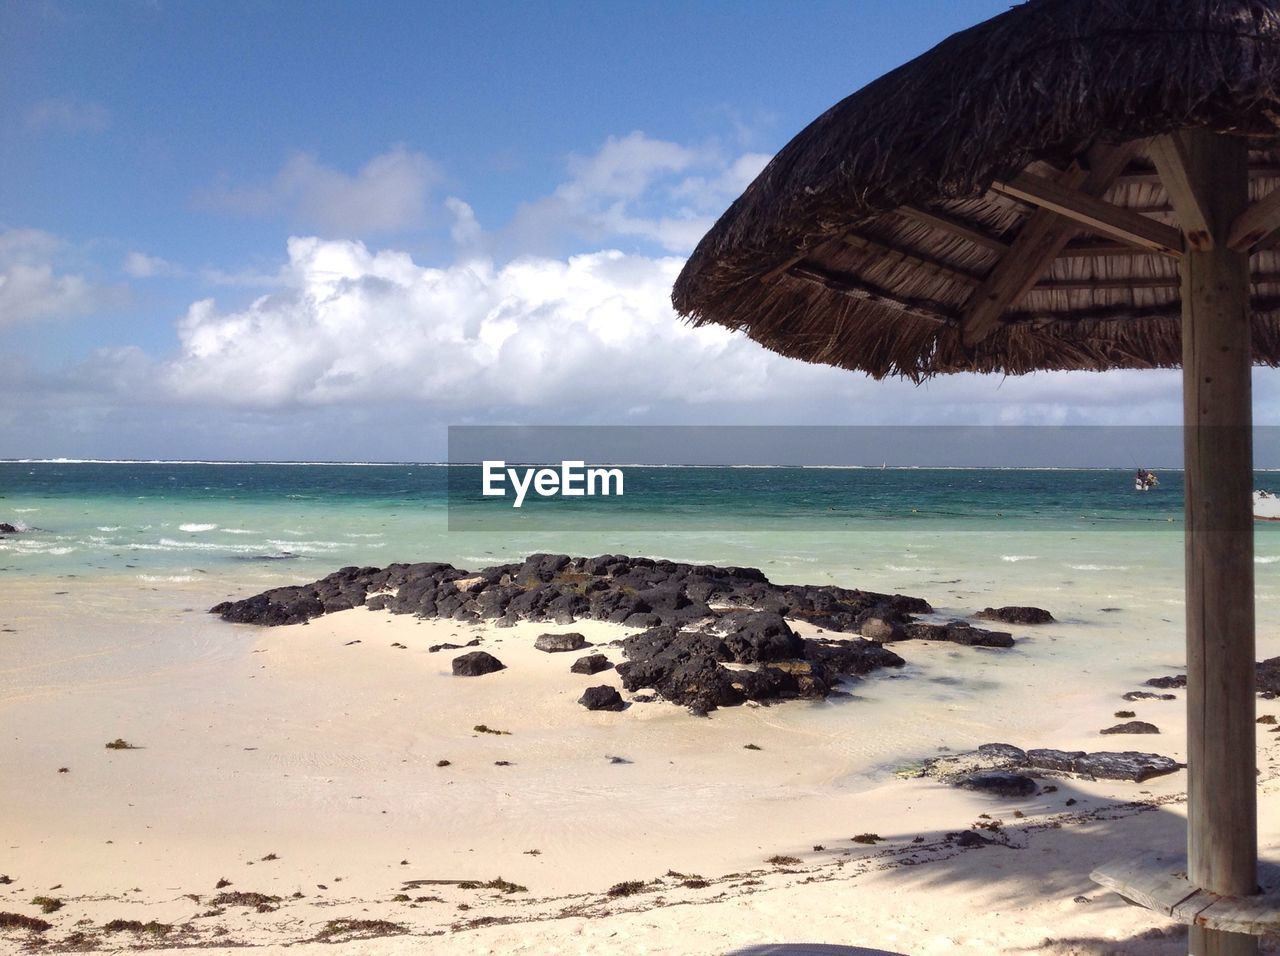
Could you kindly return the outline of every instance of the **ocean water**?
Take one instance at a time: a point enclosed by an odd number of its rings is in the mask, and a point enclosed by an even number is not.
[[[0,540],[0,713],[59,699],[60,689],[133,687],[134,674],[191,675],[242,661],[259,635],[204,613],[214,603],[285,583],[306,583],[342,566],[434,560],[474,569],[544,551],[578,554],[618,553],[760,568],[777,583],[833,584],[924,597],[942,619],[968,616],[986,606],[1029,604],[1051,609],[1057,624],[1016,630],[1017,646],[999,653],[914,642],[899,647],[909,666],[854,683],[851,698],[770,710],[760,718],[803,735],[820,734],[840,754],[829,787],[859,790],[920,755],[1004,739],[1021,745],[1100,748],[1097,731],[1125,691],[1185,663],[1181,475],[1163,471],[1157,491],[1135,493],[1130,472],[915,469],[628,468],[625,496],[511,506],[449,493],[450,468],[426,465],[101,464],[0,462],[0,519],[33,529]],[[1258,523],[1255,534],[1259,655],[1280,655],[1280,523]],[[1258,473],[1255,487],[1280,487],[1280,473]],[[1180,720],[1172,705],[1157,716],[1167,726]]]
[[[1181,585],[1182,483],[1179,472],[1164,472],[1156,490],[1137,494],[1129,471],[759,468],[627,468],[623,497],[528,500],[519,511],[503,500],[480,499],[478,469],[410,464],[370,465],[0,462],[0,519],[32,530],[0,540],[0,574],[24,576],[117,576],[152,583],[181,583],[205,575],[246,579],[311,580],[341,566],[439,559],[470,568],[522,558],[533,551],[641,554],[678,560],[759,566],[778,580],[886,588],[954,581],[1058,582],[1071,577],[1128,576],[1151,586]],[[1255,533],[1260,586],[1280,576],[1280,525],[1259,523]],[[1280,474],[1259,472],[1255,487],[1280,486]]]

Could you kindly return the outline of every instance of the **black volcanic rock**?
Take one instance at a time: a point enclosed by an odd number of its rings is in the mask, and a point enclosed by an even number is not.
[[[987,780],[986,775],[999,774],[1027,777],[1069,774],[1081,777],[1139,782],[1180,769],[1184,765],[1163,755],[1131,751],[1090,753],[1049,749],[1031,749],[1024,751],[1007,743],[983,744],[977,751],[927,758],[915,769],[913,775],[930,777],[952,785],[999,792],[1004,785],[1000,776]],[[1026,784],[1009,783],[1009,793],[1015,793]],[[976,775],[980,781],[974,786],[971,781]]]
[[[1171,758],[1154,754],[1128,751],[1124,752],[1101,752],[1085,755],[1076,759],[1072,769],[1076,774],[1104,779],[1126,780],[1136,782],[1142,782],[1149,778],[1174,772],[1184,766]]]
[[[744,702],[825,698],[843,678],[865,675],[881,667],[902,667],[903,658],[857,634],[875,629],[874,620],[892,622],[895,638],[920,637],[984,646],[1010,646],[1013,638],[957,622],[945,625],[917,625],[911,615],[932,611],[923,599],[829,586],[775,585],[758,569],[687,564],[621,555],[582,558],[536,553],[523,561],[470,572],[436,562],[343,568],[309,585],[274,589],[239,601],[224,602],[211,610],[229,621],[270,626],[299,623],[329,613],[363,605],[390,612],[471,623],[488,620],[501,627],[525,621],[568,623],[584,619],[610,621],[645,630],[622,641],[627,660],[618,667],[626,688],[652,687],[668,699],[700,712]],[[828,632],[819,640],[801,638],[787,620],[806,621]]]
[[[1100,733],[1105,735],[1128,734],[1159,734],[1159,728],[1148,722],[1137,720],[1132,720],[1101,730]]]
[[[476,651],[461,655],[452,661],[452,671],[455,676],[480,676],[505,669],[505,665],[493,655],[483,651]]]
[[[1018,765],[1026,764],[1028,756],[1027,752],[1013,745],[1002,743],[989,743],[980,745],[977,752],[983,756],[1001,760],[1006,760]]]
[[[570,668],[571,673],[593,675],[613,668],[614,664],[603,654],[592,654],[577,659]]]
[[[718,618],[707,630],[715,634],[723,635],[723,642],[733,661],[740,663],[763,663],[791,659],[802,656],[805,645],[803,640],[796,635],[779,613],[747,610],[729,612]]]
[[[1268,697],[1280,696],[1280,656],[1256,663],[1256,690],[1261,696]]]
[[[955,786],[1000,797],[1019,798],[1034,795],[1039,788],[1036,782],[1025,775],[1004,770],[974,771],[958,776],[950,782]]]
[[[626,705],[616,688],[608,685],[599,685],[587,689],[580,698],[578,702],[588,710],[623,711]]]
[[[838,640],[806,639],[804,652],[806,659],[812,663],[822,665],[837,676],[863,676],[882,667],[902,667],[906,663],[899,655],[875,642],[860,639]]]
[[[897,616],[881,615],[870,615],[861,622],[860,633],[862,637],[880,643],[888,643],[908,639],[904,621]]]
[[[1041,748],[1027,751],[1026,758],[1026,765],[1036,769],[1072,772],[1077,760],[1088,755],[1082,751],[1067,751]]]
[[[975,619],[996,621],[1002,623],[1020,625],[1037,625],[1051,623],[1055,620],[1050,612],[1044,609],[1030,606],[1005,606],[997,608],[988,607],[974,615]]]
[[[582,649],[591,646],[580,633],[573,632],[561,634],[542,634],[535,640],[534,647],[539,650],[549,653],[569,652]]]
[[[974,627],[963,621],[952,621],[944,624],[935,624],[920,622],[908,624],[906,630],[908,638],[913,639],[933,641],[945,641],[968,646],[1007,648],[1015,645],[1011,634],[1004,632],[996,632]]]
[[[1280,657],[1276,657],[1255,663],[1256,693],[1261,697],[1269,699],[1280,696]],[[1153,678],[1145,681],[1144,685],[1164,689],[1172,689],[1185,688],[1187,684],[1187,676],[1183,674]],[[1173,699],[1172,696],[1166,697],[1162,694],[1160,699]],[[1137,699],[1126,694],[1126,699]]]

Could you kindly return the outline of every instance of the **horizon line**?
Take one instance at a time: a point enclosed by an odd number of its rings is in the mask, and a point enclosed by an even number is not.
[[[590,462],[591,466],[603,467],[673,469],[702,469],[725,468],[731,469],[866,470],[982,470],[1034,471],[1130,471],[1136,467],[1126,464],[1066,466],[1062,465],[1009,465],[915,464],[743,463],[716,463]],[[0,458],[0,464],[50,464],[155,465],[384,467],[480,467],[483,462],[415,461],[380,461],[229,459],[106,459],[84,458]],[[1148,467],[1166,471],[1183,472],[1182,465],[1164,465],[1156,463]],[[552,462],[531,462],[509,461],[508,465],[550,467]],[[1254,467],[1257,472],[1280,471],[1280,468]]]

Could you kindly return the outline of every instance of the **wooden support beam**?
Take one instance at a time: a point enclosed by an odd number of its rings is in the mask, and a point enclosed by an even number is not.
[[[1177,277],[1168,277],[1114,278],[1044,279],[1036,284],[1034,291],[1063,290],[1118,289],[1151,289],[1178,288],[1182,281]],[[1254,273],[1250,277],[1250,285],[1267,284],[1280,284],[1280,273]]]
[[[981,283],[981,277],[964,271],[950,264],[918,252],[904,250],[894,245],[864,236],[850,233],[842,238],[844,244],[857,249],[873,253],[894,262],[898,262],[911,267],[913,271],[922,271],[972,288]]]
[[[1174,277],[1156,277],[1104,279],[1087,277],[1078,279],[1042,279],[1034,286],[1032,291],[1076,291],[1099,290],[1156,289],[1177,289],[1180,285],[1180,278]]]
[[[1209,224],[1207,198],[1190,183],[1186,167],[1187,157],[1186,137],[1181,133],[1176,132],[1155,137],[1152,141],[1149,150],[1177,217],[1186,245],[1193,250],[1206,251],[1213,248],[1213,239]]]
[[[1023,173],[1008,183],[993,183],[992,190],[1071,220],[1092,231],[1172,257],[1181,256],[1182,238],[1177,229],[1132,211],[1101,200],[1088,193],[1057,182]]]
[[[1086,258],[1120,256],[1134,256],[1155,255],[1152,251],[1124,243],[1111,241],[1091,240],[1079,240],[1068,244],[1060,253],[1059,258]]]
[[[996,329],[1003,314],[1014,305],[1032,288],[1080,229],[1076,223],[1047,209],[1037,208],[1031,213],[1013,244],[966,303],[962,320],[963,341],[966,346],[976,345]],[[1087,172],[1077,166],[1063,174],[1061,184],[1073,191],[1077,188],[1090,195],[1101,195],[1124,168],[1138,148],[1138,144],[1132,143],[1112,149],[1096,151],[1091,169]]]
[[[1280,189],[1277,189],[1246,208],[1234,221],[1231,225],[1227,240],[1232,250],[1250,252],[1257,244],[1280,226]]]
[[[1157,184],[1162,182],[1159,171],[1153,168],[1143,169],[1129,169],[1117,178],[1116,184]],[[1249,175],[1251,179],[1280,178],[1280,165],[1272,163],[1258,163],[1250,166]]]
[[[842,295],[862,301],[872,302],[911,316],[942,324],[950,324],[956,320],[948,314],[945,306],[925,300],[916,300],[904,297],[847,275],[833,273],[810,263],[792,265],[785,273],[790,278],[811,284],[815,284]]]
[[[793,266],[802,261],[810,255],[820,256],[838,247],[842,241],[842,237],[838,236],[824,240],[810,249],[806,249],[791,257],[760,277],[760,281],[764,284],[771,284],[788,271]]]
[[[1188,186],[1203,202],[1215,245],[1210,251],[1191,250],[1182,258],[1182,329],[1183,363],[1188,764],[1188,880],[1195,886],[1221,896],[1248,897],[1257,892],[1257,804],[1255,703],[1255,631],[1252,489],[1251,319],[1247,253],[1232,248],[1229,237],[1248,206],[1247,148],[1244,140],[1199,129],[1183,132]],[[1255,937],[1193,925],[1189,952],[1214,956],[1250,956],[1258,951]]]
[[[903,206],[895,210],[899,215],[934,227],[994,252],[1003,254],[1009,250],[1009,244],[993,236],[974,225],[941,212],[925,210],[910,206]]]

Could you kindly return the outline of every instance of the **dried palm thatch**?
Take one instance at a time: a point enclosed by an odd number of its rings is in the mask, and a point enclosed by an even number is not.
[[[835,105],[788,143],[703,239],[674,286],[673,304],[697,324],[716,323],[746,333],[772,350],[808,361],[919,380],[936,373],[1170,367],[1181,364],[1179,266],[1182,239],[1153,155],[1153,137],[1186,127],[1248,138],[1253,202],[1280,188],[1280,3],[1275,0],[1034,0],[953,37]],[[1250,238],[1255,363],[1280,364],[1280,240],[1268,231]],[[1068,219],[1041,194],[1064,190],[1069,200],[1104,199],[1102,226],[1075,208]]]

